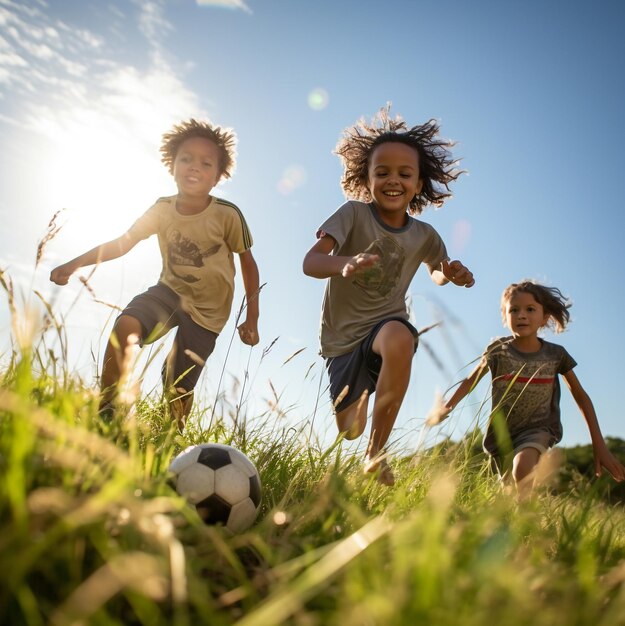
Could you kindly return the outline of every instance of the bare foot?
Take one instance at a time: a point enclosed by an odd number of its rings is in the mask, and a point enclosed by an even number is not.
[[[108,423],[112,422],[115,415],[116,410],[113,402],[105,400],[101,400],[98,411],[99,416],[103,422]]]
[[[395,485],[395,478],[390,466],[385,458],[375,457],[373,459],[369,459],[365,462],[364,471],[365,474],[376,474],[377,481],[381,484],[389,487]]]

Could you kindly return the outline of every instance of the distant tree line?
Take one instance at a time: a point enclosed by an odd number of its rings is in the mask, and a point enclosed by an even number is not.
[[[612,504],[625,504],[625,483],[616,483],[606,471],[599,479],[595,476],[592,444],[567,447],[557,446],[564,454],[564,461],[553,486],[554,493],[576,492],[582,495],[595,497]],[[458,452],[459,448],[464,448],[469,457],[470,466],[480,465],[487,458],[481,447],[482,435],[480,430],[476,429],[459,442],[455,442],[450,439],[445,440],[435,445],[429,451],[441,455],[446,455]],[[615,437],[606,437],[607,446],[616,457],[625,463],[625,440]]]
[[[594,462],[592,450],[592,446],[589,444],[563,448],[565,455],[565,463],[561,471],[557,487],[559,491],[569,488],[585,488],[579,481],[586,481],[586,488],[601,498],[611,503],[625,504],[625,483],[616,483],[608,474],[596,479],[594,472]],[[625,440],[614,437],[606,437],[606,443],[611,452],[624,463],[625,461]]]

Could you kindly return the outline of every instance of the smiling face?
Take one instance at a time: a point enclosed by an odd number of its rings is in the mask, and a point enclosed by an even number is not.
[[[538,303],[532,294],[520,291],[513,294],[506,304],[504,313],[506,326],[510,329],[515,338],[535,338],[539,329],[546,325],[549,319],[549,314],[545,313],[542,305]]]
[[[207,197],[220,178],[221,174],[219,163],[219,153],[218,148],[214,142],[203,137],[192,137],[183,142],[177,152],[173,165],[173,174],[180,194],[189,197]]]
[[[406,221],[406,211],[410,202],[414,196],[420,193],[423,184],[419,174],[419,160],[417,150],[401,142],[388,141],[380,144],[372,152],[368,170],[368,186],[376,209],[381,218],[392,227],[402,227]]]

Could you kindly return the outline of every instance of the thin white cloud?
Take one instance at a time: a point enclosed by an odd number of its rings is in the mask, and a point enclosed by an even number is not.
[[[253,12],[248,5],[242,0],[196,0],[197,6],[212,6],[225,8],[238,10],[242,10],[250,14]]]
[[[139,9],[139,29],[153,48],[160,49],[164,36],[169,32],[173,30],[171,23],[164,17],[164,8],[162,0],[133,0]]]
[[[184,85],[181,69],[172,67],[164,47],[165,35],[173,29],[165,17],[163,0],[132,0],[135,7],[135,27],[145,40],[147,56],[150,60],[147,67],[118,62],[119,55],[109,48],[106,32],[93,32],[61,20],[47,13],[48,7],[33,0],[29,3],[19,4],[11,0],[0,0],[0,22],[4,37],[0,37],[0,100],[18,103],[19,114],[4,107],[2,112],[5,120],[21,119],[24,127],[49,136],[55,134],[51,129],[66,127],[72,115],[84,107],[104,119],[117,119],[137,130],[159,127],[163,130],[184,116],[202,114],[198,96]]]
[[[0,0],[0,25],[3,31],[3,36],[0,40],[0,77],[0,93],[5,92],[16,98],[27,97],[38,92],[41,88],[52,84],[64,86],[71,90],[71,86],[66,84],[65,80],[73,81],[87,71],[83,58],[93,58],[94,53],[102,47],[102,39],[92,33],[52,19],[40,8],[26,4],[18,4],[9,0]]]
[[[0,66],[5,67],[9,67],[13,68],[20,67],[26,67],[28,64],[26,60],[21,56],[12,51],[6,53],[0,53]]]

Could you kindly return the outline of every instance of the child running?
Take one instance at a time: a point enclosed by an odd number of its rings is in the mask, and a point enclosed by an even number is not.
[[[206,360],[213,351],[217,337],[229,318],[233,299],[235,268],[232,253],[238,253],[246,296],[246,319],[237,327],[241,340],[251,346],[258,343],[259,291],[259,271],[251,251],[252,237],[241,211],[233,203],[212,196],[211,192],[222,178],[231,178],[235,163],[236,136],[233,131],[192,119],[174,126],[171,131],[163,135],[161,148],[162,160],[176,182],[178,194],[168,197],[162,197],[121,236],[99,246],[52,270],[50,280],[59,285],[66,285],[71,275],[82,267],[108,261],[125,255],[140,241],[157,234],[163,265],[158,283],[133,299],[117,319],[105,352],[102,369],[100,411],[103,416],[111,418],[117,398],[117,387],[122,374],[124,357],[135,343],[151,343],[177,326],[174,344],[162,368],[164,390],[171,403],[171,412],[181,432],[191,408],[194,389]]]
[[[520,497],[525,498],[532,491],[534,471],[542,454],[562,439],[563,431],[560,414],[560,388],[558,374],[563,377],[587,424],[592,442],[596,475],[600,476],[604,467],[618,483],[625,479],[625,468],[609,451],[603,438],[592,402],[573,371],[576,362],[563,347],[538,338],[538,331],[551,326],[555,332],[562,332],[570,320],[569,303],[558,289],[527,280],[509,285],[504,291],[501,300],[501,310],[505,326],[510,329],[512,336],[497,339],[488,346],[478,366],[461,384],[441,409],[437,421],[443,420],[474,387],[490,368],[492,378],[492,412],[483,443],[484,449],[491,457],[494,467],[502,477],[508,475],[510,469]]]
[[[322,308],[320,337],[321,354],[325,359],[338,429],[348,439],[355,439],[363,433],[367,421],[369,395],[375,392],[371,431],[366,453],[365,472],[377,474],[378,482],[389,486],[395,483],[384,447],[388,440],[409,383],[412,359],[418,343],[418,332],[409,322],[406,294],[412,279],[421,263],[425,263],[434,282],[442,286],[449,281],[459,286],[470,287],[474,284],[473,274],[458,260],[450,262],[443,241],[432,226],[415,218],[429,204],[440,206],[451,195],[448,185],[460,175],[449,149],[453,144],[438,137],[439,126],[432,120],[422,125],[409,128],[401,118],[390,119],[387,106],[368,124],[362,119],[354,126],[346,129],[335,150],[343,162],[342,188],[349,200],[324,222],[316,233],[317,241],[305,256],[303,268],[305,274],[318,278],[328,278]]]

